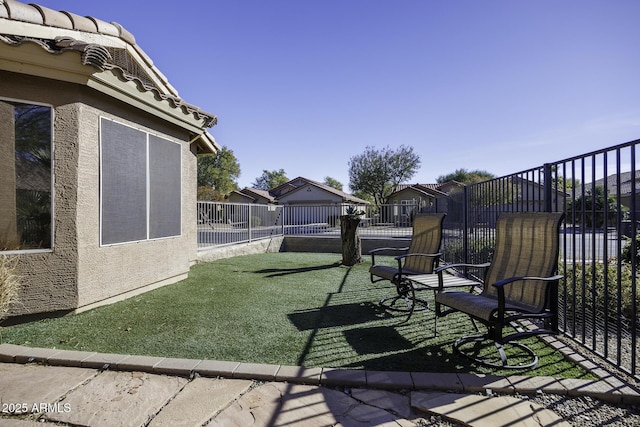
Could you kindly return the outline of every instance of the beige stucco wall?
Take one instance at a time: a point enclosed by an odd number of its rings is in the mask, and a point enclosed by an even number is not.
[[[10,313],[16,315],[75,309],[108,302],[116,298],[183,279],[197,256],[196,223],[196,157],[188,143],[189,136],[186,131],[84,86],[57,82],[0,71],[0,95],[21,100],[51,104],[55,110],[54,141],[54,247],[51,251],[19,254],[19,268],[23,284],[19,302]],[[99,178],[99,119],[101,115],[138,128],[182,144],[183,201],[182,233],[179,237],[100,247]]]
[[[79,134],[78,205],[78,308],[95,304],[137,290],[142,290],[160,283],[167,284],[184,278],[197,255],[196,226],[196,175],[197,161],[188,144],[188,133],[139,110],[120,103],[115,103],[109,98],[83,87],[80,109],[81,129]],[[127,243],[100,247],[99,174],[99,124],[101,115],[182,144],[183,195],[182,236],[163,239]]]

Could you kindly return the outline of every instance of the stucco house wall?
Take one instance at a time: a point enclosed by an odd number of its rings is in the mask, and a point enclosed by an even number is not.
[[[19,255],[19,273],[25,283],[20,296],[20,303],[13,308],[11,315],[78,309],[151,286],[170,283],[186,277],[191,263],[195,262],[197,256],[196,223],[187,219],[195,217],[196,201],[195,187],[197,162],[193,147],[189,146],[187,132],[123,103],[119,103],[91,89],[68,83],[58,82],[54,85],[47,79],[0,71],[0,96],[52,105],[54,112],[54,248],[50,251]],[[99,117],[107,117],[124,124],[129,124],[180,143],[182,147],[183,215],[181,236],[155,240],[100,246],[100,156]]]
[[[197,153],[215,153],[220,148],[205,128],[215,125],[216,117],[184,102],[137,45],[132,35],[118,25],[9,0],[0,3],[0,109],[5,121],[0,127],[0,186],[12,188],[0,193],[0,199],[7,201],[0,210],[0,226],[15,234],[16,205],[10,201],[19,189],[12,166],[25,163],[14,158],[12,127],[14,104],[37,104],[52,109],[51,177],[52,243],[36,247],[7,244],[7,236],[0,236],[0,254],[18,260],[18,273],[22,285],[17,303],[11,306],[9,317],[57,312],[81,311],[184,279],[197,259],[196,198]],[[127,239],[104,245],[101,203],[105,172],[101,161],[106,122],[146,137],[147,151],[143,156],[151,166],[151,137],[155,138],[156,160],[172,162],[173,175],[156,171],[153,202],[165,198],[165,188],[161,184],[166,177],[173,186],[173,198],[167,203],[157,203],[155,210],[146,207],[147,228],[163,224],[165,208],[173,212],[168,216],[172,229],[162,229],[141,239]],[[110,150],[120,156],[120,133],[110,135]],[[134,71],[123,68],[122,55],[137,66]],[[140,174],[150,187],[152,167]],[[38,184],[46,189],[49,176],[44,176]],[[163,156],[158,147],[169,148],[170,155]],[[119,171],[119,161],[111,164],[112,170]],[[119,56],[108,55],[107,49],[117,52]],[[96,56],[84,57],[88,50]],[[21,176],[20,185],[29,180]],[[116,212],[128,212],[117,207]],[[111,192],[117,195],[117,186]]]
[[[187,132],[129,106],[116,103],[101,94],[92,94],[90,89],[82,90],[84,102],[80,106],[80,121],[83,125],[79,135],[80,148],[78,178],[78,192],[77,217],[83,219],[78,222],[78,250],[79,254],[78,273],[78,306],[82,307],[116,296],[177,281],[186,277],[191,263],[195,262],[197,255],[196,222],[189,219],[196,218],[196,179],[197,159],[189,145]],[[100,225],[99,174],[99,127],[100,117],[110,118],[120,123],[132,125],[138,128],[180,143],[182,154],[182,236],[110,245],[99,246]]]

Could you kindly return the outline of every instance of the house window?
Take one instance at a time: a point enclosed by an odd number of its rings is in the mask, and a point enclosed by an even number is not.
[[[101,244],[106,245],[178,236],[181,234],[181,187],[181,145],[177,143],[129,126],[101,117],[101,188]]]
[[[52,245],[52,134],[52,108],[48,106],[0,98],[0,251],[51,249]]]

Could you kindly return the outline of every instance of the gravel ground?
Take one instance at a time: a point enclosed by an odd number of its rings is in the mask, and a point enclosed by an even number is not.
[[[588,397],[575,397],[547,394],[539,394],[534,396],[526,395],[509,395],[517,398],[537,404],[551,410],[560,416],[567,422],[573,426],[580,427],[599,427],[603,426],[620,427],[633,427],[640,426],[640,408],[626,405],[615,405],[607,403]],[[462,427],[466,425],[449,421],[438,416],[430,416],[426,414],[420,414],[421,419],[415,422],[417,426]]]
[[[640,426],[640,410],[637,406],[619,405],[613,405],[588,397],[572,397],[557,395],[542,394],[535,396],[515,396],[543,406],[553,411],[564,418],[568,422],[574,426],[584,427],[607,426]]]

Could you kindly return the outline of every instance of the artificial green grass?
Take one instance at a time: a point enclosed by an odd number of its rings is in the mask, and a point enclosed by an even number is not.
[[[473,332],[472,324],[466,316],[454,314],[438,320],[438,335],[434,336],[434,316],[432,311],[418,312],[407,322],[403,323],[404,316],[390,315],[377,305],[378,300],[395,292],[386,282],[370,284],[367,262],[351,267],[341,266],[339,254],[275,253],[230,258],[193,266],[187,280],[124,301],[76,315],[44,320],[3,328],[2,338],[5,343],[42,347],[114,353],[275,364],[396,371],[489,373],[504,376],[514,372],[480,367],[453,353],[452,344],[456,338]],[[593,378],[588,373],[563,359],[562,355],[534,338],[527,342],[537,350],[540,360],[539,367],[522,374],[574,378]],[[424,296],[431,298],[432,292],[424,292]]]

